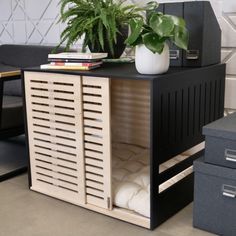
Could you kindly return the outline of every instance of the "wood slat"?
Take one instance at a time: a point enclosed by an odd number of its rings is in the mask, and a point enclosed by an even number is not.
[[[34,153],[41,153],[46,155],[50,155],[50,156],[58,159],[59,158],[65,160],[63,159],[73,162],[78,162],[78,153],[75,154],[63,153],[57,151],[45,149],[45,147],[38,147],[35,146],[31,148],[34,150]]]
[[[104,108],[100,105],[97,105],[84,103],[83,106],[84,110],[87,110],[97,112],[102,112]]]
[[[74,108],[74,103],[70,101],[62,101],[46,98],[44,98],[32,97],[31,100],[32,103],[40,103],[45,104],[51,106],[56,106],[63,107],[66,111],[69,108]]]
[[[93,150],[101,152],[104,152],[104,150],[103,146],[98,145],[90,143],[85,143],[84,145],[86,149]]]
[[[35,135],[34,138],[34,142],[33,140],[34,145],[38,146],[42,146],[48,148],[52,150],[59,150],[64,151],[70,153],[76,153],[76,143],[72,143],[75,145],[71,146],[66,146],[62,141],[58,142],[58,140],[56,137],[54,140],[52,136],[51,139],[53,141],[48,141],[44,139],[42,139],[38,136]]]
[[[101,97],[97,97],[93,96],[83,95],[83,101],[86,102],[98,103],[102,103],[102,101]]]
[[[88,195],[87,198],[87,203],[90,204],[95,205],[101,208],[107,208],[107,204],[106,201],[102,200],[104,199],[97,198],[93,196]]]
[[[103,128],[103,125],[101,120],[96,120],[98,121],[92,120],[90,120],[85,118],[84,121],[84,125],[87,126],[101,128]]]
[[[40,118],[34,117],[30,118],[32,119],[32,123],[35,125],[39,125],[49,127],[52,129],[57,129],[55,128],[59,129],[71,131],[75,131],[75,127],[74,125],[62,123],[49,121],[47,120],[43,120]]]
[[[95,166],[100,167],[102,168],[104,164],[103,161],[97,159],[87,158],[86,156],[85,160],[85,164],[91,165]]]
[[[56,85],[48,83],[40,83],[40,80],[37,84],[37,82],[33,82],[30,84],[30,88],[34,91],[36,89],[48,90],[52,91],[54,90],[61,91],[63,94],[63,92],[68,94],[69,93],[73,94],[74,90],[74,87],[72,86]],[[32,80],[35,81],[35,79]]]
[[[83,89],[83,93],[84,95],[87,94],[85,95],[89,94],[96,95],[100,95],[101,97],[101,93],[102,93],[100,88],[85,87]]]
[[[88,118],[102,120],[102,114],[97,113],[93,112],[85,111],[83,112],[84,118]]]
[[[95,77],[89,76],[91,77],[84,77],[83,80],[83,89],[87,87],[84,86],[91,86],[89,87],[95,86],[99,87],[101,90],[102,85],[101,83],[102,79],[103,81],[107,79],[105,78]]]
[[[99,153],[98,153],[94,151],[86,150],[85,148],[85,157],[91,157],[96,159],[103,160],[104,158],[103,154]]]
[[[92,166],[86,165],[85,168],[86,171],[92,173],[103,176],[105,175],[104,171],[105,170],[94,166]]]
[[[33,95],[36,96],[40,96],[38,97],[44,96],[52,99],[55,98],[63,99],[74,100],[75,98],[74,94],[61,92],[54,92],[54,90],[50,91],[49,88],[47,91],[35,88],[33,90]]]
[[[40,178],[39,176],[41,176],[45,175],[50,176],[55,179],[62,179],[71,183],[78,184],[78,182],[77,178],[72,177],[67,175],[65,175],[58,173],[50,171],[45,169],[43,170],[40,168],[36,167],[37,173],[36,171],[36,176],[38,176],[38,177],[35,178]]]
[[[86,180],[93,180],[91,181],[97,180],[95,181],[103,183],[104,181],[104,177],[103,176],[99,176],[95,174],[91,173],[87,173],[85,174]]]
[[[34,111],[33,109],[32,114],[33,117],[43,118],[41,119],[46,119],[54,121],[58,121],[62,122],[67,123],[75,124],[76,120],[75,118],[64,116],[52,114],[42,113],[44,112]]]
[[[54,172],[56,172],[72,176],[77,176],[76,170],[74,170],[60,166],[58,166],[44,162],[40,161],[39,162],[36,158],[35,163],[37,168],[41,167],[46,169],[50,169]]]
[[[38,161],[39,160],[46,162],[50,162],[55,165],[59,165],[74,169],[77,168],[76,163],[71,163],[73,162],[58,159],[53,157],[49,157],[41,154],[35,153],[35,157]]]
[[[87,194],[91,195],[95,197],[98,197],[104,199],[104,197],[105,197],[103,192],[89,187],[87,187],[86,190]]]
[[[76,204],[78,202],[77,197],[79,193],[74,191],[71,191],[67,189],[58,187],[59,186],[50,185],[50,184],[39,181],[35,178],[33,179],[36,184],[30,188],[33,190],[47,195],[52,196],[56,198],[61,199],[64,201],[70,202]]]
[[[76,140],[77,136],[76,133],[67,132],[59,130],[48,128],[47,128],[40,126],[34,126],[34,132],[39,132],[44,133],[50,135],[58,136],[70,139],[72,139]]]
[[[78,192],[78,186],[72,183],[67,182],[59,180],[59,179],[52,178],[42,175],[37,174],[37,176],[36,174],[37,178],[46,182],[52,183],[55,186],[60,186],[66,188],[66,189]]]
[[[101,144],[103,144],[103,137],[102,136],[98,137],[97,137],[93,135],[84,135],[84,140],[90,142]]]
[[[103,188],[103,184],[101,183],[96,182],[88,180],[86,180],[86,186],[91,187],[97,189],[102,189]]]
[[[99,136],[102,136],[103,134],[102,130],[98,129],[91,128],[87,127],[84,127],[84,133],[87,134],[91,134]]]
[[[45,106],[38,104],[33,104],[31,105],[32,109],[32,110],[36,110],[41,111],[50,112],[55,114],[56,113],[61,114],[65,114],[65,109],[61,108]],[[66,115],[69,116],[79,116],[78,111],[67,109],[66,111]]]

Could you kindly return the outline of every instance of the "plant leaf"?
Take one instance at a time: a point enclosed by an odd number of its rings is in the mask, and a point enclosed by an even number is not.
[[[188,31],[185,27],[177,26],[175,26],[174,32],[174,36],[172,40],[176,46],[177,46],[185,50],[187,50],[189,40],[189,36]]]
[[[163,51],[164,47],[164,43],[162,39],[155,33],[148,33],[143,35],[143,40],[144,44],[148,49],[154,53],[159,53],[160,55]]]
[[[173,15],[165,15],[171,18],[173,20],[174,24],[174,25],[184,27],[186,26],[186,22],[185,21],[182,17],[178,17]]]
[[[101,12],[100,16],[102,20],[104,26],[107,28],[109,27],[109,24],[107,18],[107,13],[106,15],[107,11],[105,9],[101,9]]]
[[[146,6],[146,10],[150,10],[154,11],[158,8],[159,4],[155,1],[151,1],[147,3]]]
[[[103,25],[101,21],[99,21],[98,26],[98,30],[99,42],[100,44],[102,49],[104,50],[104,36],[103,29]]]
[[[150,26],[153,30],[155,32],[160,36],[163,37],[170,36],[174,28],[174,23],[171,17],[165,16],[167,15],[152,14],[152,15],[149,21],[150,25]]]
[[[126,39],[125,43],[129,45],[132,45],[138,38],[142,30],[143,22],[143,20],[141,19],[136,19],[138,20],[131,19],[130,24],[131,32],[130,36]]]

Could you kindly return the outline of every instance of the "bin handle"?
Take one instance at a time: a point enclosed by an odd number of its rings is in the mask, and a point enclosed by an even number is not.
[[[228,161],[232,162],[236,162],[236,150],[229,149],[225,149],[225,159]]]
[[[170,50],[170,59],[174,60],[172,59],[176,60],[179,59],[180,55],[180,54],[179,50]]]
[[[236,198],[236,188],[235,186],[227,185],[224,184],[222,187],[223,196],[232,198]]]
[[[186,58],[189,60],[195,60],[199,59],[199,50],[187,50],[186,54]]]

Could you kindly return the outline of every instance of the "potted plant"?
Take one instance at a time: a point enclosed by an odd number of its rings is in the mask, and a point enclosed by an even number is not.
[[[141,18],[139,13],[142,9],[134,5],[129,5],[125,4],[126,0],[61,0],[61,13],[60,22],[68,24],[61,34],[61,41],[60,45],[66,42],[66,50],[69,50],[71,46],[84,36],[82,51],[85,51],[87,46],[88,46],[91,52],[108,52],[108,57],[113,58],[119,58],[123,52],[126,46],[124,42],[128,36],[128,24],[131,19],[136,19]]]
[[[168,44],[169,42],[173,43],[180,48],[187,50],[188,40],[188,31],[186,28],[184,19],[176,16],[170,15],[166,15],[162,13],[157,11],[158,3],[151,2],[147,5],[152,6],[148,12],[146,17],[146,21],[142,18],[131,19],[130,21],[131,35],[126,39],[126,44],[130,46],[135,47],[135,62],[136,68],[139,73],[146,74],[159,74],[164,73],[168,70],[169,66],[169,48]]]

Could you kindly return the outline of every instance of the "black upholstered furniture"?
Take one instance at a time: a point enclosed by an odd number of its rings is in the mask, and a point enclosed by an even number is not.
[[[3,87],[1,94],[3,94],[2,101],[1,117],[0,132],[0,139],[15,136],[24,133],[24,125],[22,103],[22,96],[20,75],[16,76],[11,76],[5,79],[1,83]],[[28,67],[37,66],[47,62],[47,58],[48,54],[52,51],[53,47],[42,46],[28,45],[0,45],[0,71],[9,70],[13,70],[13,71]]]
[[[0,181],[1,181],[21,173],[27,169],[27,160],[26,156],[25,140],[24,136],[18,136],[24,134],[24,121],[22,96],[21,81],[21,75],[20,73],[21,69],[28,67],[37,66],[47,62],[48,53],[52,51],[53,47],[30,45],[0,45],[0,141],[0,146],[1,150],[0,155]],[[62,49],[58,50],[62,52]]]

